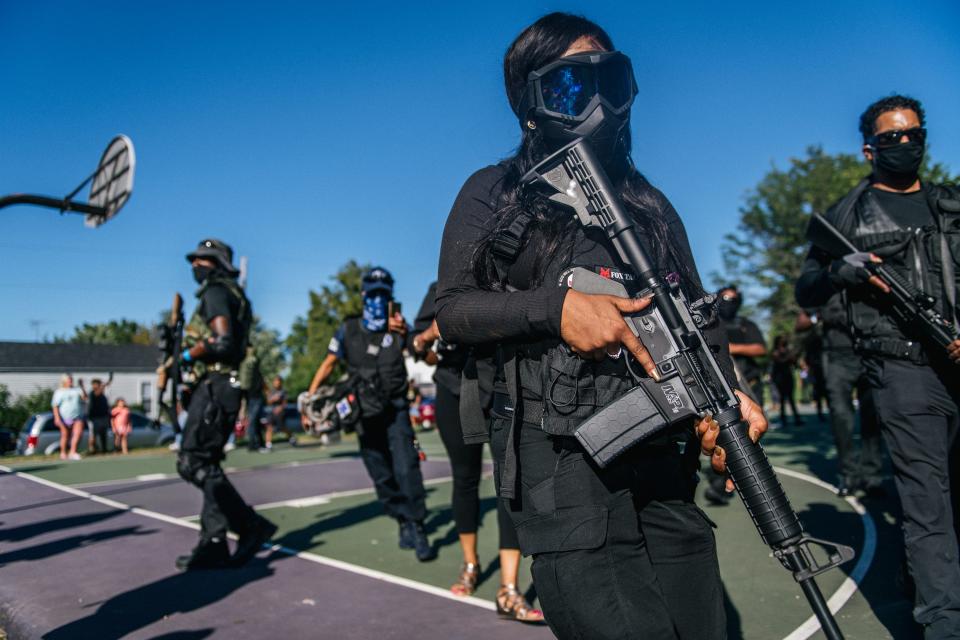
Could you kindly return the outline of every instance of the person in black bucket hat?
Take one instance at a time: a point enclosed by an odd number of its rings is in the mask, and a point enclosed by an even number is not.
[[[185,332],[184,349],[180,356],[184,366],[192,369],[193,386],[187,406],[188,414],[176,468],[182,478],[203,492],[203,504],[200,520],[200,541],[191,553],[177,558],[177,569],[187,570],[243,566],[278,529],[275,525],[255,512],[241,497],[223,471],[224,445],[236,421],[242,398],[238,369],[245,356],[253,317],[250,303],[236,279],[240,272],[232,264],[233,251],[226,243],[215,239],[204,239],[186,258],[192,265],[194,277],[200,286],[196,294],[199,302]],[[231,557],[227,543],[228,529],[240,536],[236,549]]]

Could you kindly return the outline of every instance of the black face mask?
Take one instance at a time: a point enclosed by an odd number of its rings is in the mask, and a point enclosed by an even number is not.
[[[540,123],[546,138],[556,150],[580,137],[587,139],[603,164],[608,167],[626,155],[626,144],[625,137],[628,132],[629,112],[618,117],[603,105],[597,105],[584,122],[574,126],[562,121],[543,119]]]
[[[876,148],[874,152],[874,166],[878,173],[890,176],[896,179],[904,180],[916,177],[922,162],[925,150],[925,145],[919,141],[910,140],[906,142],[888,147]]]
[[[201,284],[214,272],[213,268],[206,266],[194,266],[192,269],[194,278],[197,283]]]
[[[718,303],[717,310],[718,314],[723,321],[730,321],[736,317],[740,305],[738,300],[722,300]]]

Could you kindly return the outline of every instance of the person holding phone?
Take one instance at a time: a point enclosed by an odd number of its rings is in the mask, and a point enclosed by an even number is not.
[[[425,533],[423,522],[426,516],[425,493],[418,452],[415,446],[406,394],[408,378],[403,353],[411,336],[398,303],[392,300],[394,281],[388,270],[375,266],[362,277],[363,315],[346,318],[330,341],[327,355],[316,372],[309,389],[311,395],[328,379],[338,361],[343,361],[352,380],[360,411],[360,420],[357,431],[361,457],[375,486],[378,498],[387,514],[399,522],[399,547],[414,550],[419,561],[431,560],[437,556]]]

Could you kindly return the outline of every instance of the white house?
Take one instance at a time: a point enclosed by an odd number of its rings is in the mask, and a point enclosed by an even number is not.
[[[93,377],[106,381],[112,371],[114,379],[106,393],[111,402],[122,396],[130,405],[142,405],[145,415],[157,417],[156,369],[159,359],[158,347],[147,345],[116,345],[14,342],[0,342],[0,383],[8,388],[14,398],[35,392],[40,389],[58,387],[61,374],[72,373],[76,384],[82,379],[88,391]]]

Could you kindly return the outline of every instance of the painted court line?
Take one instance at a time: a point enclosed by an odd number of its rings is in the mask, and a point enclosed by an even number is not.
[[[375,494],[376,490],[372,487],[361,488],[327,493],[308,497],[251,505],[255,510],[260,511],[278,508],[302,508],[326,504],[332,500],[340,498]],[[453,476],[446,476],[422,481],[425,486],[453,482]],[[186,520],[195,521],[199,520],[199,514],[184,517]],[[485,478],[491,478],[493,473],[485,472],[480,477]]]
[[[279,469],[347,462],[357,459],[352,457],[332,458],[319,460],[295,461],[281,463],[247,467],[228,467],[223,470],[232,474],[244,473],[250,471],[257,471],[267,469]],[[113,485],[132,484],[139,482],[149,482],[180,478],[176,473],[154,473],[139,475],[127,478],[79,483],[67,485],[76,488],[108,487]]]
[[[298,558],[444,598],[490,610],[495,610],[495,604],[472,596],[462,597],[453,595],[449,590],[316,554],[275,545],[264,545],[271,549]],[[872,517],[855,497],[849,496],[845,499],[860,516],[864,527],[864,542],[860,557],[852,572],[828,600],[829,610],[836,614],[855,593],[868,570],[876,549],[876,529]],[[43,485],[120,510],[199,531],[199,524],[137,507],[134,507],[78,489],[47,480],[0,465],[0,470]],[[785,640],[804,640],[820,630],[820,623],[812,616],[783,639]],[[838,489],[834,486],[809,475],[780,467],[774,467],[777,473],[805,481],[835,494]],[[439,478],[427,483],[447,482],[451,478]],[[363,493],[373,493],[370,488]]]
[[[877,537],[875,524],[871,516],[859,501],[853,496],[848,496],[844,499],[860,515],[864,530],[864,543],[857,562],[852,571],[827,602],[829,610],[835,615],[857,591],[871,564],[876,548]],[[835,486],[809,475],[781,467],[773,467],[777,473],[808,482],[836,494],[839,489]],[[812,616],[787,636],[783,640],[805,640],[822,628],[815,616]]]
[[[496,610],[495,604],[473,596],[462,597],[455,595],[448,590],[431,585],[316,554],[277,545],[264,544],[265,548],[312,562],[426,593],[456,602],[467,604],[488,610]],[[0,465],[0,470],[33,482],[122,511],[128,512],[195,530],[200,530],[199,524],[141,508],[131,506],[81,490],[54,482]],[[235,535],[231,533],[229,537],[236,539]]]

